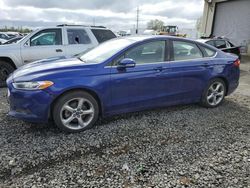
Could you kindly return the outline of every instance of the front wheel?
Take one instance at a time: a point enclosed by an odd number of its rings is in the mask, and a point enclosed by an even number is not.
[[[98,104],[94,97],[89,94],[89,93],[82,91],[74,91],[64,95],[60,98],[59,98],[54,107],[53,112],[53,116],[55,123],[58,127],[64,131],[71,132],[78,132],[83,131],[90,128],[94,126],[94,124],[97,120],[99,115],[99,109]]]
[[[226,93],[226,89],[225,82],[221,79],[217,78],[210,81],[206,89],[204,90],[201,101],[202,106],[211,108],[219,106],[222,103]]]
[[[10,73],[12,73],[15,69],[14,67],[7,62],[4,61],[0,61],[0,87],[5,87],[6,85],[6,81]]]

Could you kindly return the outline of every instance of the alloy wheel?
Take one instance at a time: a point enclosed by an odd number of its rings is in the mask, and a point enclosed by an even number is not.
[[[211,106],[215,106],[219,104],[223,99],[225,94],[225,89],[224,85],[220,82],[215,82],[213,83],[212,83],[208,90],[207,95],[207,101]]]
[[[65,127],[66,127],[73,130],[79,130],[89,125],[92,120],[93,120],[94,116],[94,107],[92,103],[88,100],[85,98],[75,98],[68,101],[62,106],[60,114],[61,121]]]

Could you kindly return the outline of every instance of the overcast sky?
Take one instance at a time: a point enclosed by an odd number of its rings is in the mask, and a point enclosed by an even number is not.
[[[181,28],[194,28],[197,18],[202,15],[203,7],[203,0],[0,0],[0,26],[8,25],[30,27],[34,28],[40,26],[51,25],[59,23],[69,23],[91,25],[95,22],[96,25],[103,25],[114,29],[114,30],[135,28],[136,16],[136,8],[139,7],[140,11],[140,20],[139,24],[141,28],[146,28],[146,23],[152,19],[158,19],[164,21],[166,25],[177,25]]]

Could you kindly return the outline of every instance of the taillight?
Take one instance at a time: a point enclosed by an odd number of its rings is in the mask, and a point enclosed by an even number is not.
[[[239,67],[240,65],[240,60],[238,58],[233,64],[234,66]]]

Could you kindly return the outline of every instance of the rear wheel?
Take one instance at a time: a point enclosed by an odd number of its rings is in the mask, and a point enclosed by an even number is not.
[[[226,93],[226,89],[225,82],[221,79],[217,78],[219,79],[214,79],[210,81],[207,87],[204,92],[202,97],[201,104],[205,107],[209,107],[211,108],[216,107],[222,103]]]
[[[4,61],[0,61],[0,87],[5,87],[6,85],[6,81],[10,73],[12,73],[15,69],[14,67],[7,62]]]
[[[56,125],[61,129],[68,132],[78,132],[83,131],[90,128],[94,126],[94,124],[97,120],[99,115],[99,109],[98,104],[94,97],[92,97],[89,93],[82,91],[73,91],[62,96],[56,103],[53,110],[53,117]]]

